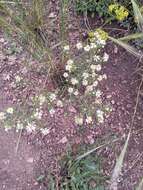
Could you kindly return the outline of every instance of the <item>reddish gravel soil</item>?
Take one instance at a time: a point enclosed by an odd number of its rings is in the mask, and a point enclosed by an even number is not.
[[[44,137],[38,133],[34,133],[30,135],[23,131],[19,141],[19,134],[13,130],[6,132],[1,128],[0,133],[0,190],[47,190],[45,183],[39,184],[36,179],[41,175],[45,175],[50,171],[57,173],[59,167],[56,162],[67,149],[69,145],[75,146],[84,143],[93,145],[96,142],[100,142],[104,139],[108,140],[116,137],[123,138],[112,146],[109,146],[99,151],[99,153],[103,158],[103,164],[104,172],[110,176],[115,165],[115,161],[121,150],[125,141],[125,138],[130,128],[134,110],[139,82],[137,77],[134,73],[138,62],[134,57],[127,53],[122,49],[113,46],[109,43],[106,48],[106,51],[110,54],[110,58],[104,69],[104,73],[106,73],[108,77],[106,82],[102,83],[101,87],[104,92],[104,102],[110,102],[113,108],[111,115],[102,126],[95,126],[92,128],[85,127],[81,133],[81,129],[73,124],[73,116],[77,113],[73,107],[68,107],[69,117],[65,117],[62,109],[57,109],[54,119],[47,118],[47,124],[50,129],[50,133]],[[143,175],[143,161],[142,157],[143,143],[142,139],[143,137],[143,104],[141,99],[139,102],[131,138],[126,156],[122,173],[119,184],[119,190],[134,190]],[[9,73],[14,73],[19,70],[21,59],[26,58],[27,55],[23,52],[15,55],[5,55],[2,50],[10,44],[6,42],[1,42],[0,57],[0,77],[1,81],[0,88],[0,111],[2,110],[12,103],[23,94],[31,92],[37,83],[39,87],[43,82],[44,78],[33,73],[28,74],[28,77],[32,78],[34,85],[27,91],[21,91],[19,95],[14,90],[14,94],[9,88],[9,81],[3,80],[3,75]],[[76,22],[74,29],[70,26],[71,30],[69,37],[71,42],[74,43],[79,36],[79,31],[84,31],[83,28],[78,29],[78,25]],[[77,19],[77,17],[73,17],[72,21]],[[16,154],[16,147],[18,143],[18,149]],[[3,41],[3,35],[1,35],[1,41]]]

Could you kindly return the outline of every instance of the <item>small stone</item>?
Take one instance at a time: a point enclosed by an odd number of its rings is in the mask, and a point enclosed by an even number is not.
[[[113,96],[111,95],[107,95],[106,98],[109,99]]]
[[[88,139],[90,144],[94,144],[94,138],[92,136],[88,136]]]
[[[120,106],[121,105],[120,102],[117,102],[117,106]]]
[[[69,106],[68,111],[72,113],[77,113],[76,109],[72,106]]]
[[[49,14],[49,18],[55,18],[56,16],[54,12],[52,12]]]
[[[116,104],[115,103],[115,101],[113,100],[111,100],[112,105]]]
[[[59,142],[63,144],[67,143],[68,140],[67,137],[63,137]]]
[[[35,160],[31,157],[27,159],[28,164],[29,163],[33,163],[34,161]]]
[[[116,45],[114,48],[114,53],[117,54],[118,52],[118,47]]]
[[[1,38],[0,41],[2,43],[4,43],[5,42],[4,38]]]
[[[10,160],[5,160],[4,158],[3,162],[6,166],[7,165],[10,163]]]

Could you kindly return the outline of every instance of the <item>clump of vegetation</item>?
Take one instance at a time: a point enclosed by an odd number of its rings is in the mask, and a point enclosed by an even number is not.
[[[101,158],[95,154],[89,155],[83,159],[79,160],[78,161],[72,153],[68,153],[61,162],[61,168],[60,177],[57,185],[56,177],[55,177],[51,175],[50,178],[48,189],[50,190],[54,189],[65,190],[84,190],[82,189],[89,190],[105,190],[105,183],[107,179],[107,178],[103,173],[102,169],[101,168]]]
[[[110,13],[108,11],[108,7],[112,2],[113,4],[113,0],[100,0],[102,1],[94,0],[76,0],[76,8],[77,12],[82,13],[88,13],[92,15],[93,16],[95,16],[96,12],[100,17],[106,17],[106,18],[110,16]]]
[[[52,118],[56,113],[56,109],[59,108],[63,109],[69,105],[73,105],[77,111],[75,118],[75,124],[80,126],[84,125],[93,125],[94,123],[98,124],[104,122],[105,118],[107,118],[112,110],[111,105],[109,104],[104,104],[102,100],[102,95],[103,93],[100,89],[100,84],[103,80],[107,80],[107,75],[102,72],[102,68],[109,58],[109,56],[106,52],[102,51],[106,43],[107,36],[101,30],[97,30],[91,34],[93,36],[83,43],[78,41],[75,47],[78,53],[78,56],[70,56],[70,45],[63,46],[63,50],[68,58],[64,67],[62,74],[58,80],[60,84],[56,89],[52,91],[48,91],[45,89],[41,90],[39,94],[36,94],[32,97],[26,102],[22,105],[15,108],[9,108],[3,112],[0,113],[0,119],[1,123],[5,128],[7,130],[15,126],[17,130],[25,128],[29,132],[36,130],[36,126],[41,130],[43,134],[47,135],[49,131],[48,129],[44,129],[46,124],[44,115],[49,113]],[[16,86],[19,86],[26,79],[22,79],[17,75],[15,79]]]
[[[131,28],[132,30],[136,30],[136,27],[135,22],[133,16],[134,14],[132,9],[132,5],[131,1],[125,0],[115,0],[117,1],[111,0],[100,0],[102,1],[94,0],[76,0],[76,9],[78,13],[87,14],[91,15],[92,17],[96,15],[99,15],[103,20],[104,18],[105,23],[111,23],[111,21],[118,21],[120,25],[121,25],[127,28]],[[140,9],[142,9],[140,1],[136,1],[139,3],[140,7]]]
[[[109,11],[112,15],[113,13],[113,15],[118,21],[122,21],[126,18],[128,17],[129,13],[127,9],[125,7],[118,4],[110,4],[109,7]]]
[[[20,43],[25,50],[29,52],[32,56],[39,60],[43,59],[46,57],[47,62],[51,65],[50,58],[50,51],[47,47],[43,38],[42,28],[43,20],[43,9],[42,5],[41,0],[37,1],[33,0],[31,6],[32,6],[32,10],[25,4],[18,1],[16,1],[13,3],[0,2],[0,15],[1,13],[0,21],[0,25],[5,33],[6,33],[10,36],[14,37],[18,43]]]

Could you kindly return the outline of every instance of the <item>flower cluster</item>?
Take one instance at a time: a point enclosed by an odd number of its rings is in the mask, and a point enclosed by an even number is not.
[[[127,9],[123,6],[117,3],[109,5],[109,12],[115,16],[115,17],[118,21],[122,21],[128,17],[129,13]]]
[[[105,118],[108,116],[111,111],[111,108],[103,102],[103,92],[100,87],[102,81],[107,80],[107,76],[102,69],[109,58],[109,55],[102,49],[106,46],[106,41],[108,38],[108,34],[100,29],[89,33],[87,41],[82,42],[80,41],[76,43],[75,47],[77,55],[75,56],[70,56],[70,46],[66,44],[63,48],[63,51],[66,52],[65,61],[65,66],[61,77],[64,82],[63,88],[58,88],[50,92],[44,89],[39,91],[30,97],[29,96],[28,102],[24,103],[24,107],[21,106],[19,111],[19,107],[14,109],[10,107],[4,112],[0,112],[0,123],[3,123],[6,131],[10,129],[14,126],[17,131],[24,129],[29,133],[31,133],[38,129],[43,135],[47,135],[50,133],[50,129],[47,126],[46,122],[48,116],[52,117],[53,119],[58,110],[66,110],[65,107],[71,105],[76,109],[76,114],[74,119],[76,124],[81,126],[81,125],[85,124],[86,126],[90,125],[103,123]],[[14,79],[17,86],[25,79],[17,74]]]
[[[68,99],[74,104],[77,109],[79,113],[75,118],[75,123],[79,125],[81,125],[85,122],[87,125],[92,124],[96,119],[96,122],[101,123],[104,121],[104,105],[102,101],[102,92],[99,87],[102,80],[106,80],[107,79],[107,75],[102,72],[102,68],[105,62],[107,62],[109,58],[109,56],[105,51],[104,53],[100,50],[106,45],[106,41],[108,37],[108,36],[104,31],[100,30],[96,30],[95,32],[90,32],[88,41],[86,43],[78,42],[77,43],[75,47],[79,53],[79,56],[72,59],[71,58],[67,60],[65,67],[65,72],[63,73],[63,77],[64,77],[67,83],[67,90],[69,98]],[[98,110],[97,112],[95,111]]]

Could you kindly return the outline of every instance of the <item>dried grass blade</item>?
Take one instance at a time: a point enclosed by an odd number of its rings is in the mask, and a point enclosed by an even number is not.
[[[118,190],[118,181],[122,168],[125,155],[125,154],[127,150],[129,140],[131,135],[131,131],[130,131],[127,137],[127,139],[121,152],[117,160],[114,168],[113,171],[110,182],[111,182],[110,188],[108,189],[113,190]]]

